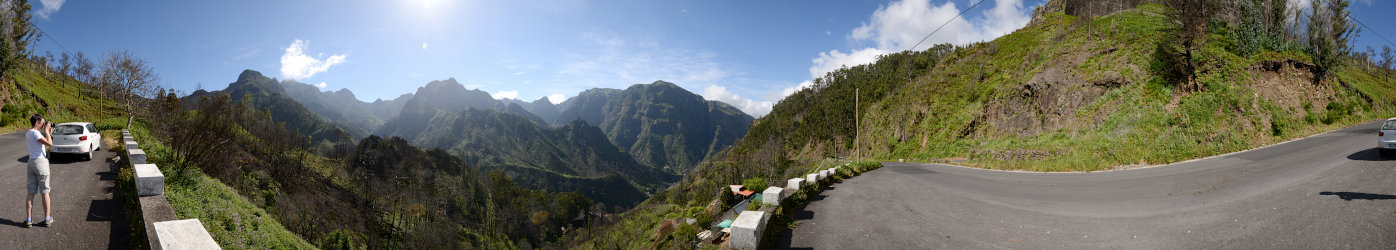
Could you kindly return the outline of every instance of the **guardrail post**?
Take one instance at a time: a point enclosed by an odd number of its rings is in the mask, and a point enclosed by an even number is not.
[[[731,228],[732,234],[730,238],[729,247],[735,249],[757,249],[760,240],[766,224],[766,213],[759,211],[745,211],[740,213],[732,224]]]
[[[137,148],[134,149],[128,148],[127,151],[129,158],[131,164],[145,164],[147,159],[146,153],[142,150]]]
[[[158,240],[160,249],[222,249],[206,230],[198,219],[181,220],[158,222],[153,223]]]
[[[147,196],[162,195],[164,191],[164,177],[163,175],[155,164],[134,164],[137,190],[138,196]]]

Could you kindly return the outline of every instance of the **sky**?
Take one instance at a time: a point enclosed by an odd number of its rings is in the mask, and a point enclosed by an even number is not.
[[[677,84],[710,100],[723,101],[757,117],[767,114],[776,101],[810,84],[811,80],[837,68],[873,62],[877,56],[909,49],[938,26],[946,26],[915,49],[923,50],[936,43],[962,44],[990,40],[1027,25],[1033,8],[1046,0],[988,0],[956,19],[951,18],[980,0],[806,1],[650,1],[552,0],[518,1],[407,0],[393,1],[114,1],[31,0],[36,23],[44,32],[35,53],[83,52],[92,59],[122,48],[151,63],[164,86],[183,92],[224,89],[244,69],[257,70],[270,77],[313,84],[325,91],[349,89],[361,100],[390,99],[412,92],[429,81],[454,78],[468,88],[489,92],[495,97],[530,101],[546,97],[555,104],[590,88],[619,88],[662,80]],[[1395,17],[1382,14],[1396,9],[1396,1],[1354,1],[1354,16],[1389,38],[1396,38]],[[1365,29],[1358,42],[1358,49],[1387,43]]]

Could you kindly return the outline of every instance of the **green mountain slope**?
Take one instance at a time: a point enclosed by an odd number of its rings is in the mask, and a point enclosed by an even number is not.
[[[186,108],[197,107],[200,101],[223,93],[228,94],[234,101],[244,103],[250,110],[263,110],[269,112],[270,119],[280,122],[284,122],[288,129],[312,138],[311,147],[322,152],[353,143],[354,139],[351,135],[328,121],[321,119],[319,115],[306,108],[287,95],[281,84],[274,79],[263,76],[259,71],[245,70],[239,76],[237,81],[230,83],[226,89],[212,92],[200,90],[181,98]]]
[[[754,118],[727,104],[715,101],[708,101],[672,83],[657,81],[651,84],[636,84],[612,96],[602,108],[605,120],[599,125],[613,143],[629,152],[638,161],[651,166],[673,168],[679,172],[685,172],[712,154],[727,147],[746,134],[748,126]]]
[[[637,162],[627,154],[610,143],[603,131],[580,121],[554,128],[516,103],[491,99],[482,91],[469,91],[453,80],[436,81],[421,88],[413,98],[408,100],[399,116],[387,121],[375,134],[387,137],[399,137],[419,147],[443,149],[464,158],[472,165],[509,172],[512,178],[527,187],[559,192],[578,191],[597,202],[627,208],[646,198],[648,194],[663,189],[670,183],[677,180],[678,176]]]
[[[374,249],[466,248],[512,248],[514,244],[542,246],[557,244],[567,228],[582,227],[593,213],[603,209],[581,193],[547,192],[525,187],[511,180],[515,172],[495,171],[442,150],[422,150],[400,138],[366,137],[356,144],[348,144],[344,152],[311,154],[300,146],[323,140],[292,134],[293,122],[304,124],[329,124],[284,96],[275,81],[248,70],[226,90],[199,94],[199,102],[181,112],[159,119],[180,125],[167,127],[168,131],[149,131],[139,128],[135,133],[147,139],[169,135],[160,142],[171,145],[183,133],[198,132],[200,139],[231,142],[219,146],[216,159],[198,158],[190,162],[197,171],[180,173],[184,168],[168,172],[174,182],[184,181],[187,176],[208,176],[195,179],[196,185],[225,182],[235,194],[217,193],[223,197],[240,195],[238,206],[262,209],[271,218],[287,225],[287,229],[324,247],[364,246]],[[608,178],[579,178],[572,180],[549,180],[547,185],[607,192],[602,188],[616,188],[617,197],[627,198],[627,206],[646,197],[626,179]],[[177,147],[165,147],[159,143],[145,143],[160,166],[173,166]],[[195,207],[202,203],[223,206],[226,202],[212,201],[204,194],[172,195],[172,203]],[[289,121],[276,120],[277,108],[283,112],[305,112]],[[514,122],[532,125],[531,120],[487,110],[492,114],[514,118]],[[239,216],[199,210],[190,214],[223,217]],[[158,106],[181,99],[157,99]],[[198,127],[191,124],[227,124],[223,126]],[[220,219],[216,225],[238,226]],[[631,188],[629,193],[616,187]]]
[[[342,89],[335,91],[323,91],[312,85],[291,80],[284,80],[281,84],[287,95],[313,112],[320,115],[326,120],[331,121],[357,138],[365,137],[382,125],[384,121],[396,116],[401,110],[407,98],[411,98],[411,93],[392,100],[384,101],[380,99],[373,102],[364,102],[357,99],[353,92],[347,89]]]
[[[382,131],[384,136],[400,137],[420,147],[442,149],[464,157],[469,164],[509,171],[515,179],[529,187],[555,191],[580,191],[593,199],[607,204],[628,207],[645,198],[644,194],[658,190],[677,180],[677,176],[636,162],[622,151],[609,143],[601,131],[580,121],[557,128],[540,127],[535,121],[524,116],[502,113],[497,111],[470,108],[458,112],[436,111],[429,116],[407,117],[417,112],[405,112],[402,120],[426,118],[420,122],[398,125],[390,123],[384,128],[403,127],[419,133],[401,133],[391,130]],[[585,183],[615,188],[611,190],[599,189]],[[409,101],[409,108],[419,102]]]
[[[529,112],[534,114],[545,121],[548,121],[548,124],[555,124],[554,122],[559,116],[559,111],[556,105],[552,103],[548,98],[544,97],[536,100],[524,106]]]
[[[619,94],[622,90],[603,88],[594,88],[582,92],[575,96],[555,106],[559,111],[557,118],[551,122],[555,125],[562,124],[566,124],[579,119],[587,122],[587,124],[602,124],[605,120],[604,108],[611,98]]]

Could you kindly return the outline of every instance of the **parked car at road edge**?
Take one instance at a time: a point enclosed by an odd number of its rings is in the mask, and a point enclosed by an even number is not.
[[[93,124],[85,122],[70,122],[59,124],[55,126],[52,132],[53,142],[53,146],[49,148],[50,155],[60,154],[75,155],[80,157],[84,160],[91,160],[93,152],[100,149],[102,139],[100,133]]]

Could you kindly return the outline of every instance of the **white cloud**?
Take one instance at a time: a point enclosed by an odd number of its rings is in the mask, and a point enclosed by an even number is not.
[[[810,79],[805,81],[801,82],[795,86],[782,89],[778,94],[778,95],[771,99],[781,99],[794,93],[800,90],[808,88],[813,86],[813,83]]]
[[[965,19],[954,18],[960,11],[954,2],[947,2],[938,6],[931,5],[930,0],[903,0],[883,6],[875,11],[868,22],[859,27],[855,28],[849,36],[851,40],[873,42],[876,47],[890,51],[900,51],[910,48],[932,31],[945,24],[945,27],[927,40],[933,43],[940,42],[960,42],[957,37],[969,32],[972,27]]]
[[[286,49],[280,60],[281,64],[281,75],[287,79],[302,79],[309,78],[319,73],[324,72],[334,65],[345,62],[347,55],[343,54],[338,54],[326,57],[323,53],[313,57],[305,53],[310,42],[297,39]]]
[[[525,74],[525,72],[516,72],[512,74],[515,76],[519,76]]]
[[[545,97],[550,101],[548,102],[550,102],[554,104],[559,104],[567,99],[565,94],[552,94]]]
[[[323,81],[320,83],[312,85],[320,89],[323,89],[327,87],[327,83]]]
[[[876,48],[866,48],[847,53],[845,53],[835,50],[820,53],[818,58],[811,59],[813,64],[809,70],[811,78],[817,78],[822,77],[827,73],[845,67],[850,67],[875,62],[879,56],[891,52]]]
[[[35,14],[44,19],[48,19],[52,14],[60,10],[62,6],[67,0],[41,0],[40,2],[42,6],[39,10],[35,11]]]
[[[714,100],[729,104],[741,110],[746,113],[756,117],[763,116],[770,112],[774,103],[770,102],[755,101],[751,99],[743,97],[729,91],[725,87],[718,85],[710,85],[703,90],[702,96],[709,100]]]
[[[428,43],[425,43],[425,42],[421,44],[421,49],[425,50],[428,49]]]
[[[499,91],[492,95],[495,99],[517,99],[518,95],[518,91],[516,90],[512,90],[514,91]]]

